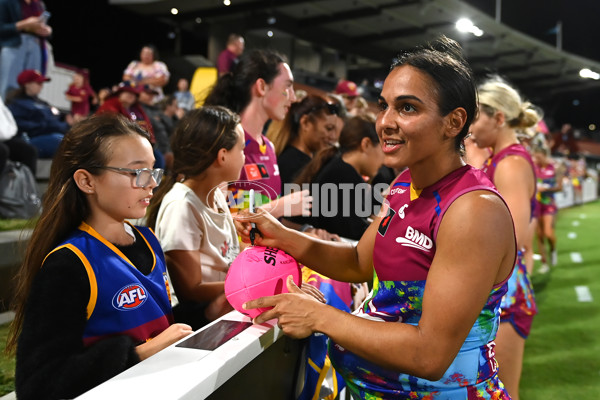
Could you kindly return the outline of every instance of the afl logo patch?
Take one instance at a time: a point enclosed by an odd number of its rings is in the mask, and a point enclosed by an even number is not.
[[[119,310],[126,311],[135,309],[141,306],[147,299],[147,291],[141,284],[135,283],[126,286],[120,289],[115,295],[112,300],[112,304],[114,308]]]

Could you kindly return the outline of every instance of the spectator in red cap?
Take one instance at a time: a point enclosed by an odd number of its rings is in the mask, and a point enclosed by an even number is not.
[[[358,87],[355,82],[347,80],[340,80],[337,85],[334,93],[342,96],[344,100],[345,106],[348,111],[352,110],[355,106],[356,99],[360,96],[358,89]]]
[[[43,87],[43,83],[50,80],[38,71],[29,69],[23,71],[18,75],[17,80],[19,87],[7,100],[7,105],[13,115],[18,127],[18,134],[37,148],[39,158],[52,158],[63,138],[64,134],[69,129],[72,119],[68,118],[63,118],[57,109],[38,97]]]
[[[156,168],[164,168],[165,164],[164,158],[162,154],[157,148],[153,127],[150,119],[138,100],[140,94],[144,89],[144,85],[140,85],[132,81],[124,81],[119,84],[114,92],[106,98],[102,105],[97,109],[96,113],[109,112],[119,113],[136,122],[144,128],[149,133],[151,142],[154,149],[154,155],[156,160],[155,165]]]

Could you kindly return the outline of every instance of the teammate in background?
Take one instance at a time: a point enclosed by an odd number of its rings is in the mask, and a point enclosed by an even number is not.
[[[491,153],[489,148],[479,148],[473,139],[472,135],[470,135],[465,138],[464,144],[465,150],[465,154],[464,158],[466,163],[476,168],[482,168],[486,160],[490,157]]]
[[[290,293],[248,301],[245,308],[275,306],[254,319],[255,324],[275,318],[286,335],[301,338],[318,331],[330,337],[329,352],[333,367],[344,377],[353,398],[398,398],[509,399],[497,375],[498,366],[494,357],[494,340],[499,320],[500,299],[506,291],[505,283],[515,264],[516,250],[514,229],[508,208],[485,175],[462,161],[462,142],[476,113],[476,90],[471,70],[461,54],[459,44],[443,36],[432,44],[401,54],[394,63],[381,92],[376,128],[385,157],[386,165],[397,168],[408,167],[395,181],[387,198],[389,206],[371,225],[356,245],[317,240],[284,227],[267,213],[238,216],[239,231],[247,242],[251,222],[255,222],[260,232],[257,244],[282,248],[300,262],[333,279],[350,282],[370,281],[375,271],[373,291],[354,315],[314,301],[300,294],[289,278],[287,283]]]
[[[557,212],[557,208],[554,197],[554,193],[562,191],[562,176],[558,176],[556,169],[550,157],[549,149],[545,147],[535,147],[532,151],[533,158],[535,166],[537,181],[536,211],[538,222],[536,229],[537,244],[541,257],[541,266],[539,270],[540,274],[549,272],[549,261],[552,266],[557,265],[558,259],[556,247],[555,220]],[[546,241],[549,246],[549,251],[546,251]]]
[[[291,105],[295,100],[292,71],[282,55],[271,50],[254,50],[245,54],[230,73],[220,77],[205,100],[204,105],[219,105],[224,106],[240,115],[245,134],[245,151],[246,161],[239,180],[230,187],[235,197],[235,204],[229,204],[234,211],[248,207],[245,201],[247,197],[244,193],[254,188],[257,197],[257,204],[270,212],[278,218],[288,211],[286,216],[308,215],[311,198],[307,198],[308,190],[296,192],[279,198],[282,192],[282,185],[274,145],[263,133],[268,121],[273,120],[279,121],[284,119]]]
[[[164,257],[159,242],[150,229],[131,225],[125,220],[143,217],[154,190],[161,180],[162,170],[154,168],[154,156],[147,134],[140,126],[117,114],[108,113],[92,116],[78,123],[66,134],[53,162],[47,194],[44,198],[40,217],[29,241],[23,264],[17,275],[16,312],[6,349],[10,352],[16,350],[16,393],[19,399],[73,398],[96,386],[191,333],[191,328],[183,324],[173,324]]]
[[[532,322],[537,311],[533,290],[523,258],[524,249],[532,244],[533,236],[530,223],[534,213],[536,186],[535,169],[530,155],[517,137],[517,130],[533,126],[541,119],[540,112],[530,103],[522,100],[518,92],[499,77],[491,77],[478,87],[479,110],[478,117],[471,126],[472,137],[480,148],[491,148],[493,153],[484,165],[483,170],[493,182],[508,204],[514,223],[519,253],[516,265],[508,283],[508,291],[502,300],[502,308],[501,322],[496,340],[496,352],[500,367],[499,374],[512,398],[519,400],[519,387],[525,343],[530,331]]]

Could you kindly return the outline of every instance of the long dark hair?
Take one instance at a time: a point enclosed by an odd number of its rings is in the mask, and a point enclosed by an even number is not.
[[[323,167],[338,154],[342,154],[359,149],[363,138],[367,137],[374,145],[379,143],[379,139],[373,122],[361,116],[356,116],[347,120],[341,132],[339,142],[339,149],[334,146],[324,149],[317,153],[312,159],[301,171],[294,182],[300,185],[304,183],[311,183],[314,178]]]
[[[287,61],[283,55],[271,50],[257,49],[244,53],[241,57],[239,61],[231,72],[227,73],[220,77],[204,101],[204,105],[219,105],[224,106],[236,113],[241,113],[251,101],[251,88],[258,79],[262,79],[268,84],[272,83],[279,73],[279,66]]]
[[[14,350],[22,327],[25,302],[28,296],[32,282],[42,265],[44,258],[89,216],[90,210],[87,200],[76,184],[73,175],[79,169],[85,169],[94,174],[103,173],[96,167],[106,165],[114,138],[131,135],[139,135],[149,140],[148,134],[139,125],[116,113],[103,113],[88,117],[74,125],[65,135],[53,159],[48,187],[43,199],[42,212],[29,240],[23,262],[16,276],[16,294],[13,302],[16,314],[11,326],[5,352],[10,355]]]
[[[201,175],[214,162],[218,155],[219,150],[223,148],[230,150],[236,144],[238,137],[235,129],[240,122],[239,115],[222,106],[205,106],[190,111],[179,121],[171,139],[171,146],[174,158],[172,172],[163,179],[160,186],[156,189],[147,212],[147,225],[154,229],[162,200],[178,179]]]
[[[431,77],[435,85],[435,91],[438,95],[438,107],[442,116],[446,115],[457,108],[464,108],[467,113],[467,119],[461,131],[455,139],[455,149],[460,152],[464,149],[463,142],[468,133],[469,128],[477,112],[477,94],[472,70],[462,54],[462,47],[455,41],[443,35],[435,41],[400,54],[392,64],[390,70],[405,65],[409,65],[422,71]]]
[[[339,108],[336,104],[327,101],[327,99],[320,95],[310,94],[300,101],[292,103],[290,109],[282,123],[278,125],[271,123],[275,129],[267,132],[267,136],[271,139],[275,147],[275,152],[278,155],[299,136],[300,120],[305,114],[313,124],[318,119],[330,115],[339,113]]]

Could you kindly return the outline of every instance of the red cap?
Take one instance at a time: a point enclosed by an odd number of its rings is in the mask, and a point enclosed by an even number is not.
[[[335,93],[338,94],[350,96],[359,96],[359,94],[357,86],[354,82],[346,80],[341,80],[337,85],[335,89]]]
[[[50,80],[50,78],[44,77],[38,70],[29,69],[21,72],[17,77],[17,81],[20,86],[23,86],[28,83],[33,82],[42,83]]]

